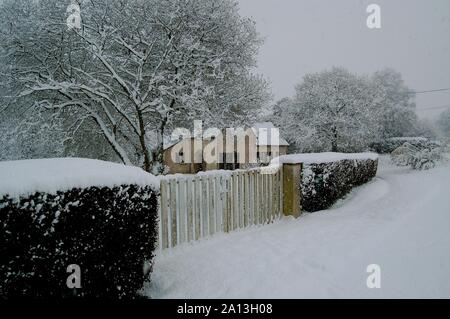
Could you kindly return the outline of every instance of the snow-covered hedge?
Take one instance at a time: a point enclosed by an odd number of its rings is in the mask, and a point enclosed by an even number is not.
[[[347,194],[353,187],[361,185],[372,179],[377,174],[378,160],[378,155],[373,153],[352,153],[348,154],[340,153],[319,153],[315,154],[298,154],[282,156],[272,162],[272,164],[279,163],[302,163],[301,182],[301,205],[303,211],[313,212],[329,208],[332,205],[340,198]]]
[[[302,195],[301,204],[303,210],[311,212],[327,209],[339,199],[348,193],[353,187],[361,185],[369,181],[375,176],[377,171],[378,161],[371,159],[360,159],[356,160],[342,160],[335,162],[316,164],[305,164],[302,169],[302,183],[301,187]]]
[[[0,256],[0,296],[5,298],[20,296],[43,297],[89,297],[134,298],[148,276],[157,238],[157,181],[155,177],[137,168],[93,160],[73,159],[53,159],[10,162],[0,162]],[[72,264],[79,265],[81,272],[81,289],[69,289],[66,284],[68,276],[67,267]]]

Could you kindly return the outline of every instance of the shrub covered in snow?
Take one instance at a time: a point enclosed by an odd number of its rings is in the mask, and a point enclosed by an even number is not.
[[[378,160],[368,159],[355,159],[353,160],[342,160],[335,162],[316,164],[305,164],[302,169],[302,183],[301,187],[302,195],[301,204],[304,211],[312,212],[327,209],[350,191],[353,187],[361,185],[369,181],[376,175],[378,163]]]
[[[434,168],[437,164],[439,162],[443,160],[442,149],[436,144],[430,143],[414,144],[406,142],[391,153],[391,161],[395,164],[399,166],[409,166],[414,169],[419,170],[424,170]]]
[[[388,154],[392,152],[396,149],[401,146],[405,143],[409,143],[417,146],[431,144],[437,144],[424,137],[396,137],[394,138],[390,138],[376,142],[371,145],[371,148],[378,153],[383,154]]]
[[[151,263],[157,237],[157,191],[152,183],[145,185],[144,180],[153,181],[153,177],[140,169],[104,162],[75,159],[59,159],[0,163],[0,174],[2,178],[0,190],[0,256],[0,296],[8,298],[17,296],[46,297],[87,297],[134,298],[148,276],[149,271],[144,272],[144,265]],[[81,289],[69,289],[66,283],[69,275],[67,267],[73,264],[79,265],[81,272]],[[21,191],[11,182],[11,191],[8,195],[5,167],[9,169],[21,168],[14,173],[28,183]],[[48,186],[32,177],[48,175],[47,182],[53,179],[52,185]],[[75,167],[77,177],[70,175]],[[58,191],[51,191],[56,187],[62,188]],[[77,186],[70,188],[71,181]],[[107,180],[107,171],[112,177]],[[53,175],[58,170],[61,175]],[[40,172],[32,174],[33,169]],[[123,183],[128,177],[129,183]],[[66,166],[67,173],[63,173]]]

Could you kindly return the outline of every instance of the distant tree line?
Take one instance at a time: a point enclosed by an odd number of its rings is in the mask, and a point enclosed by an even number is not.
[[[306,152],[321,152],[325,151],[342,152],[351,152],[368,150],[373,142],[393,137],[419,136],[433,137],[435,133],[431,126],[417,117],[415,110],[414,94],[403,82],[401,74],[391,69],[382,70],[369,76],[362,76],[354,74],[343,68],[335,67],[330,70],[306,75],[301,83],[297,85],[294,97],[281,99],[273,106],[273,112],[270,116],[281,129],[288,140],[293,146],[291,151]]]

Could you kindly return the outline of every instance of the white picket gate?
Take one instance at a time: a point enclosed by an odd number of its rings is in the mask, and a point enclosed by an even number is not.
[[[282,168],[268,173],[259,169],[252,170],[209,173],[208,174],[165,177],[161,181],[159,220],[159,245],[160,249],[170,248],[182,243],[189,242],[220,232],[228,232],[253,225],[269,223],[282,216]]]

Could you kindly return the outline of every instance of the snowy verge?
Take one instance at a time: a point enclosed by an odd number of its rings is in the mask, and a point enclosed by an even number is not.
[[[378,160],[378,154],[374,153],[340,153],[326,152],[324,153],[318,153],[298,154],[284,155],[276,158],[271,161],[271,165],[278,164],[295,164],[299,163],[308,164],[319,164],[328,163],[345,160]]]
[[[159,189],[159,180],[154,176],[137,167],[127,166],[120,164],[96,160],[77,158],[56,158],[54,159],[44,159],[13,161],[0,162],[0,197],[7,194],[11,197],[16,197],[29,195],[38,192],[42,192],[53,194],[59,191],[65,191],[74,188],[84,188],[93,186],[102,187],[110,187],[133,184],[140,186],[149,186],[156,190]]]

